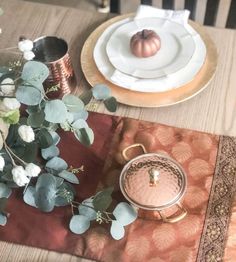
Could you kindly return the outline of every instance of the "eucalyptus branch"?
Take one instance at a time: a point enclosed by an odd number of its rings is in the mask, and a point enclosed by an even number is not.
[[[12,157],[13,155],[14,157],[14,158],[18,160],[18,161],[24,165],[26,165],[28,164],[24,161],[14,153],[11,149],[7,144],[5,141],[4,136],[3,138],[3,143],[5,148],[8,153],[8,154],[11,159],[14,166],[16,166],[15,162]]]
[[[80,205],[90,208],[94,210],[96,210],[94,208],[90,206],[76,201],[73,201],[71,202],[73,206],[73,203],[77,204],[77,206],[75,204],[74,207],[80,206],[78,205]]]
[[[5,96],[0,95],[0,99],[3,98],[3,99],[6,98],[15,98],[15,96],[9,96],[5,95],[7,96],[3,95]]]
[[[25,186],[23,193],[23,195],[24,195],[31,181],[31,177],[30,176],[29,181]]]
[[[73,217],[75,215],[74,212],[74,207],[72,203],[70,203],[71,205],[71,210]]]
[[[18,48],[15,46],[13,47],[2,48],[1,47],[0,52],[5,51],[16,49]]]
[[[95,208],[85,204],[75,201],[71,201],[71,207],[73,211],[72,212],[73,216],[74,215],[74,211],[73,208],[77,208],[78,210],[78,206],[81,205],[89,208],[93,210],[97,212],[97,217],[96,221],[100,224],[104,222],[107,223],[109,223],[113,221],[113,219],[109,216],[113,214],[111,212],[103,211],[96,211],[95,209]]]
[[[5,149],[7,153],[10,158],[13,165],[13,166],[17,166],[13,158],[12,157],[11,153],[8,151],[8,147],[5,146],[6,145],[4,142],[4,144]]]
[[[12,85],[10,86],[15,86],[15,84],[13,83],[4,83],[2,84],[1,82],[0,86],[5,86],[8,85],[6,86]]]

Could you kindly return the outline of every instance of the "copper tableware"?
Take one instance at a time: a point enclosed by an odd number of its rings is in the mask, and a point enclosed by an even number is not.
[[[73,92],[76,86],[76,80],[71,61],[68,51],[68,46],[65,40],[54,36],[45,36],[39,38],[34,41],[34,46],[33,51],[35,55],[34,60],[42,62],[49,68],[49,76],[44,83],[44,88],[47,93],[47,89],[52,91],[47,94],[48,97],[53,98],[60,98],[64,95]]]
[[[180,202],[186,190],[187,182],[186,176],[180,165],[170,157],[156,153],[147,153],[145,147],[141,144],[134,144],[129,146],[122,151],[122,155],[126,161],[130,161],[124,166],[120,176],[120,187],[122,192],[126,199],[138,209],[139,217],[157,220],[161,220],[164,222],[173,223],[182,220],[187,214],[187,212]],[[127,153],[134,147],[141,147],[144,153],[130,160]],[[177,211],[167,216],[165,214],[168,209],[173,206],[177,206]]]

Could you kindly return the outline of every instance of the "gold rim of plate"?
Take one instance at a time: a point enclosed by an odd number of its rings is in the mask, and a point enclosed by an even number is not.
[[[93,51],[97,41],[106,28],[118,21],[133,16],[133,14],[127,14],[125,15],[117,16],[105,22],[93,31],[84,44],[81,54],[81,64],[82,70],[87,81],[92,86],[101,83],[105,84],[111,88],[112,94],[117,100],[119,102],[127,105],[141,107],[160,107],[173,105],[187,100],[196,95],[206,88],[212,79],[215,73],[217,64],[217,53],[216,48],[213,42],[202,26],[190,20],[190,25],[200,34],[206,46],[207,54],[205,61],[203,65],[192,81],[180,87],[168,91],[155,93],[132,91],[121,87],[112,83],[101,74],[96,65],[93,56]]]

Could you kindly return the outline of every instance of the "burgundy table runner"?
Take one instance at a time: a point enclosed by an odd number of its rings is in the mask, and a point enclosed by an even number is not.
[[[236,138],[215,135],[148,122],[94,113],[90,113],[89,122],[95,134],[95,142],[91,147],[87,148],[81,145],[70,133],[62,132],[60,145],[61,157],[74,167],[84,166],[84,172],[79,174],[80,184],[76,186],[77,197],[81,200],[93,194],[101,188],[113,185],[115,189],[114,198],[118,200],[123,200],[118,184],[120,171],[125,163],[120,152],[126,147],[134,143],[143,143],[148,152],[157,152],[169,155],[182,165],[187,175],[188,182],[187,190],[182,202],[188,212],[187,217],[178,223],[171,224],[141,219],[137,219],[132,225],[125,227],[126,235],[122,240],[117,241],[112,239],[106,226],[95,225],[82,235],[76,235],[70,232],[69,223],[71,216],[71,207],[57,208],[51,213],[43,213],[36,209],[25,204],[22,199],[22,190],[17,191],[11,196],[8,206],[8,210],[11,215],[6,226],[0,228],[0,240],[66,253],[101,261],[134,261],[165,262],[219,261],[223,258],[228,227],[236,184],[235,174],[236,170]]]

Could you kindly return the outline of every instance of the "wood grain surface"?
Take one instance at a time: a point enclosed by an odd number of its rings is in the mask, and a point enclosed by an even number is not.
[[[219,61],[215,77],[207,89],[192,99],[177,105],[169,107],[156,109],[131,107],[123,105],[119,105],[116,115],[126,116],[163,123],[179,127],[189,128],[218,134],[231,135],[236,136],[236,113],[235,115],[236,104],[236,31],[234,30],[205,27],[208,33],[216,44],[219,56],[218,61]],[[19,36],[24,35],[29,38],[33,39],[43,35],[56,35],[62,37],[68,41],[73,64],[77,75],[78,83],[78,93],[89,86],[82,74],[80,64],[80,53],[84,42],[91,32],[99,25],[108,19],[108,15],[76,10],[68,8],[26,2],[13,0],[0,0],[0,5],[4,10],[4,14],[0,19],[0,26],[3,32],[0,37],[0,48],[2,48],[16,45]],[[37,261],[54,261],[58,262],[71,261],[88,261],[88,260],[64,254],[60,254],[35,248],[26,247],[18,245],[0,242],[0,261],[5,262],[20,261],[24,262]],[[100,103],[94,102],[88,107],[92,111],[96,111],[104,113],[108,113]],[[0,63],[2,63],[2,57],[0,55]]]

